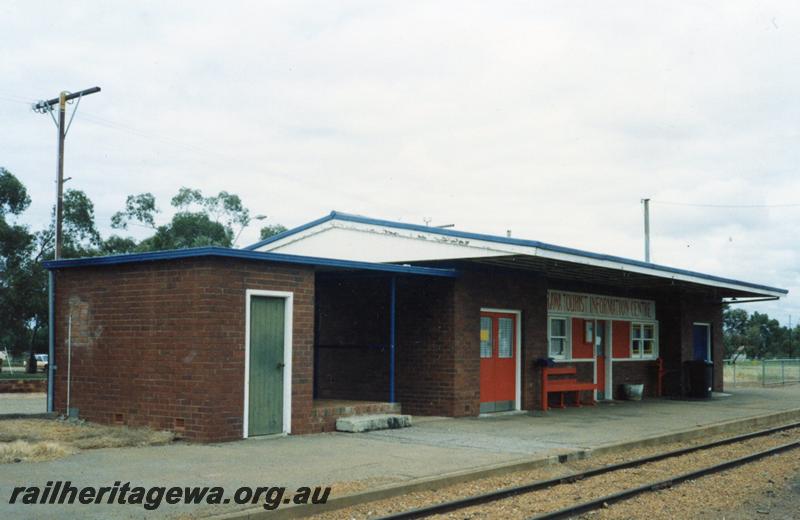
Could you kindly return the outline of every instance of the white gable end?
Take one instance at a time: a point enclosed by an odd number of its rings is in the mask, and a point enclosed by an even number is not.
[[[279,253],[374,262],[408,262],[447,259],[472,258],[509,255],[510,251],[504,249],[488,248],[484,244],[469,240],[449,237],[433,233],[426,233],[410,230],[343,221],[331,220],[277,241],[263,245],[255,250]]]

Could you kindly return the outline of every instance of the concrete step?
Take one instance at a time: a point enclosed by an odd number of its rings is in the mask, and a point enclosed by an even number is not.
[[[411,416],[398,414],[373,414],[371,415],[359,415],[339,418],[336,422],[336,430],[344,432],[353,432],[353,433],[387,429],[396,429],[411,426]]]

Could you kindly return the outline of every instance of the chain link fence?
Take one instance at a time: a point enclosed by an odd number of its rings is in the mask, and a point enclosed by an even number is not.
[[[800,358],[788,358],[786,359],[746,360],[724,360],[724,384],[731,387],[740,386],[764,386],[800,383]]]

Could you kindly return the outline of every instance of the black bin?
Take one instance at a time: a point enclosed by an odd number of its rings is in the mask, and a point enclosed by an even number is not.
[[[711,398],[713,379],[713,362],[702,360],[685,361],[685,368],[689,389],[688,394],[690,398],[707,399]]]

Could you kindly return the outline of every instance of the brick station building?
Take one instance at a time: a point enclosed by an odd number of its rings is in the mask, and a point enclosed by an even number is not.
[[[722,307],[725,302],[780,298],[787,290],[527,240],[386,221],[336,212],[241,250],[211,247],[47,262],[54,275],[54,332],[50,394],[53,410],[100,422],[169,429],[198,441],[223,441],[258,435],[331,431],[340,415],[403,410],[407,414],[461,417],[512,410],[538,410],[542,405],[542,365],[575,368],[575,379],[597,385],[584,399],[619,399],[622,384],[642,384],[645,397],[680,396],[687,392],[685,361],[701,359],[713,362],[713,390],[722,391]]]

